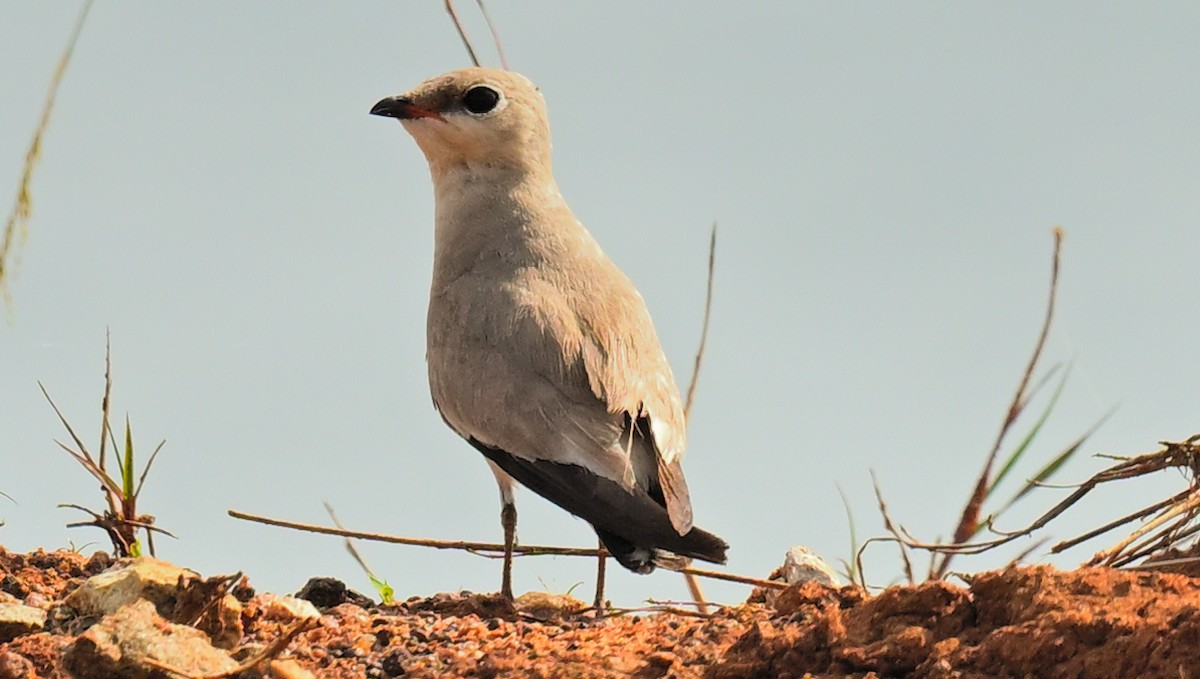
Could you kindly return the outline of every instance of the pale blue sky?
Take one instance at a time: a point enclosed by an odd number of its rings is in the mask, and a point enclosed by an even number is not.
[[[558,180],[573,209],[642,290],[681,384],[686,386],[700,326],[708,226],[720,223],[714,317],[686,463],[698,523],[730,541],[731,571],[764,575],[797,543],[833,559],[848,555],[846,521],[833,483],[847,489],[863,536],[881,532],[867,472],[876,470],[896,518],[925,539],[949,532],[1016,385],[1043,314],[1054,224],[1066,229],[1059,313],[1045,363],[1075,361],[1066,392],[1035,453],[1048,456],[1118,404],[1087,452],[1138,453],[1197,431],[1200,186],[1200,5],[1112,3],[491,3],[513,67],[539,83],[550,105]],[[11,290],[13,306],[0,330],[0,484],[19,504],[0,503],[0,543],[15,550],[105,541],[100,532],[62,528],[77,516],[54,503],[101,504],[93,482],[50,440],[64,435],[35,385],[41,379],[71,419],[96,438],[105,327],[112,328],[116,413],[130,413],[141,449],[169,440],[143,495],[144,508],[182,539],[160,541],[160,555],[209,574],[244,569],[259,588],[291,592],[312,575],[331,575],[370,588],[337,540],[233,521],[227,508],[324,523],[324,499],[352,526],[404,535],[483,540],[500,539],[495,483],[479,455],[446,429],[430,404],[423,361],[425,308],[432,247],[432,193],[423,157],[398,124],[367,115],[375,101],[468,62],[440,3],[141,3],[98,1],[63,85],[34,184],[34,215]],[[75,2],[0,4],[0,197],[13,193],[50,76],[78,9]],[[498,587],[500,564],[463,554],[368,544],[368,559],[403,595]],[[1067,515],[1051,533],[1064,538],[1182,486],[1179,478],[1122,487]],[[589,527],[525,491],[519,498],[521,539],[527,543],[594,544]],[[593,585],[591,560],[519,559],[517,590]],[[619,605],[686,596],[679,577],[610,571],[610,594]],[[884,583],[900,572],[892,550],[868,552],[868,576]],[[1010,553],[957,562],[970,571],[1004,563]],[[713,599],[739,602],[745,588],[712,584]],[[1027,503],[1025,518],[1061,497],[1050,490]],[[1084,458],[1066,476],[1080,481],[1103,463]],[[487,37],[469,2],[461,2],[479,44]],[[1074,565],[1092,553],[1088,546],[1056,562]]]

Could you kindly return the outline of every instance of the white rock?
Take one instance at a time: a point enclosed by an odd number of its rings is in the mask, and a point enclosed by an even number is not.
[[[285,620],[314,619],[320,617],[320,613],[311,602],[289,595],[268,594],[260,595],[257,599],[263,611],[264,616],[270,619]]]
[[[816,581],[822,584],[836,587],[842,584],[839,578],[834,571],[823,559],[807,548],[802,546],[794,546],[788,550],[781,570],[783,580],[790,585],[808,581]]]

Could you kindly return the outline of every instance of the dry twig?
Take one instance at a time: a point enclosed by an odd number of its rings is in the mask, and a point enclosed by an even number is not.
[[[234,518],[285,528],[358,539],[439,549],[467,551],[488,558],[503,558],[504,546],[500,544],[466,541],[456,541],[402,537],[385,534],[348,530],[290,521],[255,515],[230,509],[227,513]],[[513,548],[514,556],[536,556],[543,555],[566,556],[587,556],[594,557],[599,555],[598,549],[570,548],[519,544]]]
[[[694,362],[693,372],[686,395],[684,410],[685,423],[690,421],[691,412],[703,358],[705,352],[711,314],[715,259],[716,235],[717,226],[714,221],[710,235],[709,252],[707,272],[705,304],[700,338]],[[698,611],[703,614],[707,614],[709,609],[699,582],[694,575],[684,573],[686,585]]]
[[[692,567],[686,567],[678,571],[683,573],[700,577],[744,584],[769,589],[786,589],[789,585],[779,581],[751,577]]]
[[[706,611],[698,611],[682,608],[679,604],[694,606],[695,602],[661,602],[649,600],[650,605],[645,607],[613,608],[603,612],[601,617],[605,618],[647,613],[667,613],[682,616],[705,619],[710,619],[718,617],[714,614]]]
[[[890,516],[876,475],[872,469],[871,474],[873,486],[879,509],[884,521],[885,529],[896,538],[907,582],[911,584],[915,582],[911,562],[908,555],[906,547],[901,539],[901,536]],[[865,589],[866,584],[864,579],[861,583]],[[861,573],[861,562],[858,571]]]
[[[690,417],[706,346],[711,314],[715,263],[715,255],[717,227],[715,222],[710,233],[709,253],[707,271],[705,303],[700,338],[694,361],[693,372],[686,395],[684,407],[685,420],[690,421]]]
[[[452,541],[403,537],[377,533],[346,530],[255,515],[231,509],[227,511],[228,515],[235,518],[279,527],[351,538],[433,548],[465,551],[488,558],[502,558],[504,550],[503,544],[465,541]],[[572,548],[518,544],[513,549],[514,556],[567,556],[596,557],[600,555],[600,550],[593,548]],[[779,582],[696,568],[688,567],[677,571],[686,574],[775,589],[785,589],[787,585]]]

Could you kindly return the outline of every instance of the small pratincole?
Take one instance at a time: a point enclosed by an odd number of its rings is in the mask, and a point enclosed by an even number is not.
[[[432,400],[447,424],[486,457],[500,487],[505,548],[502,594],[511,599],[511,564],[516,522],[514,480],[591,524],[608,552],[626,569],[649,574],[657,565],[677,569],[693,558],[724,564],[728,545],[721,538],[693,526],[689,493],[680,464],[686,446],[686,424],[678,389],[641,295],[574,216],[556,185],[551,166],[551,141],[544,99],[537,87],[518,73],[472,67],[430,79],[408,93],[382,99],[370,113],[399,119],[427,158],[435,195],[435,254],[427,324],[427,361]]]

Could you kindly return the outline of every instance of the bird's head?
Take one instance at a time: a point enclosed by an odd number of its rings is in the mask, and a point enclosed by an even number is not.
[[[380,100],[371,110],[371,114],[397,118],[414,138],[426,157],[435,176],[458,167],[479,168],[508,168],[524,171],[548,171],[550,162],[550,136],[544,99],[536,86],[523,76],[514,72],[481,68],[470,68],[450,72],[428,80],[408,92]]]

